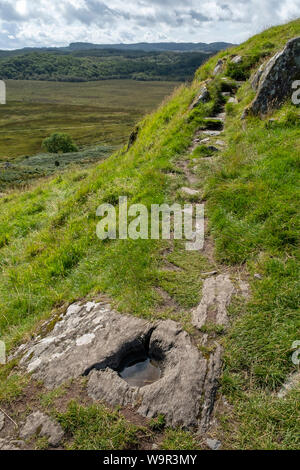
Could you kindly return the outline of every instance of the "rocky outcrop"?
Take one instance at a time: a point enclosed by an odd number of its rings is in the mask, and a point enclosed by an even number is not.
[[[28,345],[25,354],[20,363],[36,380],[42,380],[47,388],[52,389],[58,386],[67,380],[83,375],[95,365],[106,361],[107,367],[117,368],[121,359],[125,345],[132,344],[133,349],[151,329],[152,325],[148,322],[131,316],[123,316],[115,312],[107,302],[96,303],[88,302],[82,305],[78,304],[71,305],[61,320],[55,326],[52,332],[47,336]]]
[[[190,337],[178,324],[170,320],[153,323],[131,316],[121,315],[114,311],[108,303],[104,302],[95,303],[89,302],[83,305],[77,304],[71,305],[49,335],[42,339],[38,339],[16,352],[23,354],[20,365],[33,375],[35,379],[42,380],[47,388],[54,388],[69,379],[85,375],[88,379],[87,389],[89,396],[95,400],[103,400],[109,404],[134,407],[140,415],[151,418],[160,414],[165,415],[166,423],[173,426],[201,427],[201,411],[203,402],[208,410],[213,408],[212,391],[216,384],[212,376],[215,372],[219,374],[219,366],[216,366],[216,359],[210,361],[204,358],[198,348],[192,344]],[[126,357],[140,354],[142,350],[146,352],[148,357],[155,359],[161,371],[160,377],[156,382],[140,387],[130,385],[119,374]],[[27,425],[23,431],[22,438],[28,435],[27,428],[32,426]],[[33,421],[41,422],[39,414]]]
[[[231,62],[235,64],[239,64],[242,63],[242,56],[238,55],[234,56],[232,59],[231,57]]]
[[[251,112],[256,115],[263,115],[276,108],[282,104],[287,98],[291,97],[293,92],[292,85],[295,80],[300,79],[300,36],[289,41],[283,50],[274,55],[271,59],[261,66],[251,80],[252,88],[257,91],[257,95],[247,110],[247,114]]]
[[[50,445],[56,447],[64,436],[64,432],[59,424],[54,421],[47,415],[39,411],[36,411],[28,416],[24,425],[20,432],[20,437],[25,440],[26,440],[36,435],[47,438]]]
[[[209,101],[210,99],[210,95],[206,85],[203,85],[200,90],[196,97],[192,103],[190,107],[190,109],[193,109],[197,107],[201,103],[205,103]]]
[[[219,59],[213,71],[213,76],[217,76],[218,75],[222,72],[224,64],[224,61],[221,59]]]

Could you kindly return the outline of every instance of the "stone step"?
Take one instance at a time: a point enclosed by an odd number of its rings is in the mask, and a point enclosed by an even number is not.
[[[226,117],[226,113],[224,112],[222,112],[216,115],[216,119],[218,119],[222,121],[225,121]]]
[[[216,130],[206,130],[202,131],[202,134],[212,136],[217,136],[221,134],[223,132]]]
[[[228,103],[238,104],[238,101],[236,97],[230,97],[228,101]]]
[[[182,187],[181,189],[181,193],[182,192],[190,196],[199,195],[200,193],[200,191],[192,189],[193,188],[186,187]]]

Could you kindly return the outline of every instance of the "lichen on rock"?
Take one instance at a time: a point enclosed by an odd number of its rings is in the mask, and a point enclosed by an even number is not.
[[[256,115],[264,115],[280,106],[287,98],[291,97],[293,92],[292,85],[295,80],[300,79],[300,37],[296,37],[288,42],[284,48],[265,63],[261,65],[258,70],[252,78],[251,83],[252,87],[257,93],[253,101],[247,109],[247,114],[252,113]]]

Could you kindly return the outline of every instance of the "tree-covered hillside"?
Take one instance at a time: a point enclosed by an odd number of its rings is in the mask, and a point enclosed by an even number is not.
[[[89,81],[113,79],[158,80],[184,81],[192,78],[196,70],[203,62],[209,58],[210,54],[203,52],[189,52],[185,53],[161,52],[124,51],[109,49],[93,49],[88,51],[76,50],[71,53],[57,52],[40,52],[22,53],[15,55],[0,54],[0,79],[66,81]]]

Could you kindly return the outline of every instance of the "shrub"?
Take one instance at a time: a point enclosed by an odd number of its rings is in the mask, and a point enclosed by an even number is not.
[[[43,140],[42,147],[46,149],[48,152],[53,153],[60,153],[77,152],[78,148],[69,135],[65,133],[53,133],[51,136]]]

